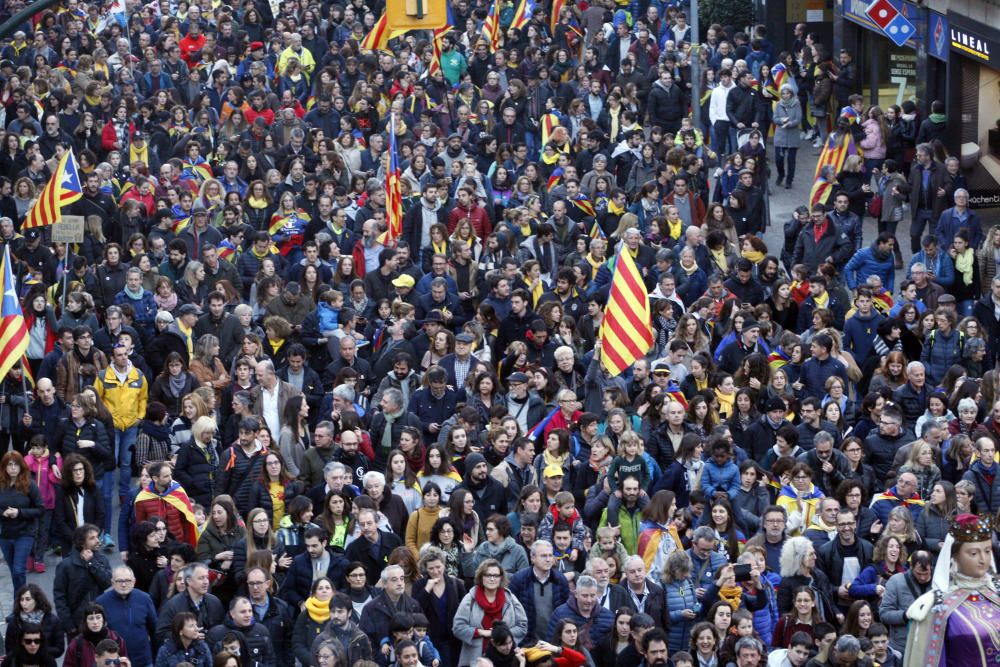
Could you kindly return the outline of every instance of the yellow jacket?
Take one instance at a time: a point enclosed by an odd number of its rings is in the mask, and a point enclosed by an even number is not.
[[[291,47],[287,47],[280,53],[277,65],[277,71],[283,75],[289,59],[293,57],[297,58],[303,72],[308,77],[310,77],[315,68],[316,63],[309,49],[303,46],[300,53],[296,53]]]
[[[112,364],[98,375],[95,385],[95,390],[112,414],[115,428],[119,430],[124,430],[137,424],[145,415],[147,405],[149,386],[147,380],[140,370],[133,366],[129,368],[125,381],[121,383]]]

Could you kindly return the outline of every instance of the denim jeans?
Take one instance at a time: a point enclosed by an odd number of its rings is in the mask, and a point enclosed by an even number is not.
[[[26,570],[27,560],[31,553],[34,540],[33,536],[23,536],[13,539],[0,539],[0,550],[11,572],[12,585],[15,592],[26,583]]]
[[[787,182],[791,183],[794,179],[796,168],[796,158],[798,148],[775,147],[775,162],[778,178],[781,179],[787,178]]]
[[[138,425],[135,425],[123,431],[115,429],[115,441],[119,471],[119,496],[128,496],[131,490],[131,469],[132,453],[131,448],[134,447],[138,433]]]
[[[109,471],[104,472],[99,482],[105,508],[104,524],[100,527],[103,533],[111,535],[111,528],[113,509],[113,501],[115,485],[115,469],[113,468]]]

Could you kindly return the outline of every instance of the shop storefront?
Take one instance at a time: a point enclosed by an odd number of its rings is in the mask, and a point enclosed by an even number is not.
[[[948,147],[953,154],[959,155],[970,192],[970,205],[974,208],[1000,208],[1000,31],[955,14],[950,13],[946,16],[949,52],[947,84],[948,88],[947,114],[949,119]]]
[[[892,3],[917,28],[913,37],[899,47],[865,14],[870,0],[837,0],[837,12],[844,20],[839,22],[833,53],[835,62],[840,48],[844,48],[853,55],[862,93],[868,103],[884,107],[913,99],[921,108],[932,92],[928,90],[928,82],[934,78],[940,65],[934,60],[929,62],[923,44],[927,27],[927,11],[917,5],[900,1]]]

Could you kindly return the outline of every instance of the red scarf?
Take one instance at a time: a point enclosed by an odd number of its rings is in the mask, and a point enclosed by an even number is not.
[[[483,616],[481,627],[484,629],[490,630],[496,621],[502,620],[502,611],[506,601],[504,588],[498,588],[494,601],[490,603],[487,598],[484,589],[478,585],[474,589],[474,599],[476,603],[483,611]],[[485,651],[490,638],[483,638],[483,650]]]
[[[814,239],[816,243],[818,243],[826,231],[829,223],[828,219],[824,217],[823,222],[819,225],[814,225]]]

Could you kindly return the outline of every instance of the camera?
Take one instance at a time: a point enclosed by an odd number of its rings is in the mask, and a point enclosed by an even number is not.
[[[743,582],[751,580],[751,565],[747,563],[742,564],[737,564],[734,566],[735,582]]]

